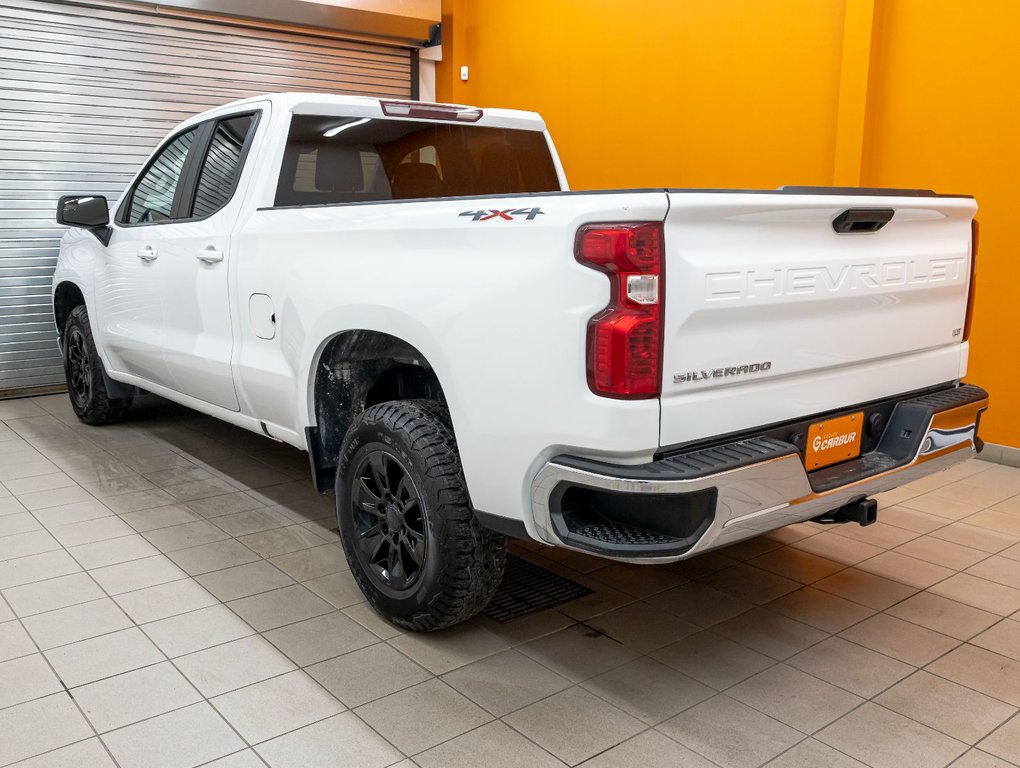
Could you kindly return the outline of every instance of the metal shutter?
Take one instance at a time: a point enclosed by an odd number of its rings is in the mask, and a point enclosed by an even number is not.
[[[411,98],[412,94],[412,53],[409,49],[188,18],[29,0],[5,0],[0,9],[0,396],[64,383],[50,303],[50,284],[62,229],[54,221],[55,203],[60,194],[96,192],[115,199],[158,141],[177,123],[191,115],[231,100],[275,91],[318,91]]]

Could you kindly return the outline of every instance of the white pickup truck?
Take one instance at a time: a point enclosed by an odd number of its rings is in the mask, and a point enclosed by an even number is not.
[[[989,396],[964,382],[974,258],[973,198],[914,190],[783,188],[772,191],[682,190],[571,191],[542,119],[534,113],[315,94],[278,94],[233,103],[186,120],[161,143],[112,209],[101,195],[62,197],[56,218],[72,227],[63,238],[52,296],[74,411],[89,425],[122,419],[136,393],[149,391],[307,451],[319,490],[335,489],[338,528],[352,570],[370,602],[394,624],[425,631],[460,622],[483,608],[500,582],[508,535],[635,563],[668,563],[802,520],[872,522],[876,506],[868,497],[971,457],[982,448],[976,430]]]

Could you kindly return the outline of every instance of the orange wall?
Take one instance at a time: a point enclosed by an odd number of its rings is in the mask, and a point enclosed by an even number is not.
[[[536,110],[546,117],[573,189],[656,186],[770,188],[785,184],[845,184],[922,187],[977,195],[982,225],[978,295],[969,378],[992,390],[993,404],[982,425],[987,441],[1020,447],[1020,403],[1016,381],[1020,374],[1020,302],[1007,294],[1020,271],[1011,256],[1020,244],[1020,107],[1013,84],[1020,80],[1020,3],[1004,0],[976,3],[971,0],[649,0],[513,0],[444,0],[444,60],[437,68],[437,98],[441,101]],[[459,81],[460,66],[469,65],[469,81]]]
[[[1004,0],[985,2],[957,0],[897,0],[880,5],[876,21],[875,77],[870,94],[862,176],[862,184],[916,186],[976,195],[981,229],[978,259],[978,283],[969,378],[991,390],[992,404],[981,430],[986,441],[1020,447],[1020,259],[1020,105],[1016,84],[1020,79],[1020,3]]]

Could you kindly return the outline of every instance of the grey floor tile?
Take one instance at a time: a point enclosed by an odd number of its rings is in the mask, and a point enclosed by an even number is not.
[[[104,734],[102,738],[122,768],[189,768],[238,751],[246,746],[208,703],[202,702]]]
[[[924,671],[919,671],[886,691],[875,699],[877,703],[966,743],[974,744],[1016,713],[1017,708],[955,683]]]
[[[405,754],[415,754],[461,734],[491,720],[492,716],[439,680],[431,680],[361,706],[355,711],[358,716]]]
[[[378,642],[379,638],[339,611],[333,612],[265,632],[264,636],[297,664],[302,667],[336,657]]]
[[[164,619],[144,625],[143,630],[170,659],[254,634],[254,630],[246,623],[223,605],[217,605]]]
[[[24,618],[22,622],[41,650],[49,649],[131,627],[133,623],[114,601],[106,597],[96,600]]]
[[[36,530],[7,536],[0,538],[0,561],[12,561],[61,549],[61,543],[46,530]]]
[[[725,689],[776,663],[774,659],[707,631],[689,637],[653,653],[652,657],[717,690]]]
[[[800,588],[802,583],[774,572],[745,563],[741,563],[728,568],[722,569],[701,580],[703,584],[728,593],[756,605],[761,605]],[[838,570],[839,566],[833,566]]]
[[[734,617],[752,608],[753,604],[730,594],[696,583],[689,583],[665,591],[648,598],[647,602],[655,607],[666,611],[688,622],[707,627]]]
[[[257,561],[261,557],[233,538],[212,543],[175,551],[168,555],[177,565],[190,575],[195,576],[246,563]]]
[[[109,497],[103,503],[119,514],[137,530],[144,530],[132,523],[130,516],[144,510],[150,510],[154,508],[167,507],[174,504],[175,499],[163,490],[156,488],[130,492]],[[196,519],[193,514],[189,519]],[[160,520],[158,514],[155,519]],[[156,527],[165,527],[158,524]],[[167,523],[171,525],[175,523]]]
[[[519,650],[540,663],[552,669],[573,682],[580,682],[622,665],[634,659],[638,654],[604,635],[581,625],[576,625],[520,646]]]
[[[482,726],[415,756],[414,763],[425,768],[474,768],[481,765],[491,768],[561,768],[564,764],[545,751],[504,724],[497,721]]]
[[[1015,660],[1020,660],[1020,622],[1012,619],[1004,619],[973,639],[970,643]]]
[[[143,533],[197,521],[202,519],[190,510],[180,506],[172,505],[123,513],[119,516],[137,532]],[[124,497],[114,497],[110,502]],[[167,504],[172,504],[173,500],[171,497]],[[162,493],[158,488],[155,492]]]
[[[75,523],[82,523],[103,518],[113,518],[116,514],[101,502],[94,499],[61,505],[35,511],[34,515],[45,527],[54,528]]]
[[[197,576],[196,580],[218,598],[223,601],[235,600],[293,584],[295,580],[269,562],[261,559],[256,561],[223,569]]]
[[[862,698],[805,673],[785,664],[778,664],[740,683],[727,691],[727,695],[807,734],[811,734],[846,714],[864,701]]]
[[[767,768],[868,768],[864,764],[814,739],[806,739],[785,752],[775,759],[767,763]]]
[[[506,649],[509,645],[506,641],[482,627],[472,623],[468,623],[449,628],[440,633],[411,633],[401,634],[389,640],[391,645],[434,674],[441,674]],[[378,635],[373,626],[367,627]]]
[[[138,628],[132,628],[48,650],[45,655],[65,685],[71,688],[163,661],[165,657],[158,650]]]
[[[115,764],[101,741],[97,738],[91,738],[46,753],[15,764],[14,768],[115,768]]]
[[[300,585],[292,585],[230,602],[228,607],[259,631],[265,631],[336,610],[331,605]]]
[[[206,519],[197,521],[149,531],[141,534],[161,551],[166,553],[223,540],[230,537]]]
[[[269,558],[308,548],[323,545],[324,541],[320,536],[298,525],[292,525],[285,527],[268,530],[239,537],[239,540],[251,549],[264,557]]]
[[[341,548],[333,544],[325,544],[282,555],[273,557],[271,562],[294,579],[302,582],[349,569],[347,561]]]
[[[71,524],[57,526],[53,527],[51,531],[54,537],[65,547],[71,547],[119,537],[134,533],[133,529],[116,516],[108,516]]]
[[[494,715],[500,717],[569,687],[572,682],[515,650],[507,650],[450,671],[442,677],[444,681]]]
[[[764,608],[758,608],[740,615],[716,626],[713,631],[733,641],[778,660],[783,660],[825,639],[828,634],[813,627]]]
[[[177,658],[174,663],[206,697],[213,697],[294,670],[295,665],[260,635],[253,635]]]
[[[37,647],[19,621],[12,620],[0,623],[0,662],[31,654],[37,652]]]
[[[839,632],[873,615],[876,610],[826,592],[809,587],[805,587],[782,597],[768,604],[768,608],[783,615],[829,633]]]
[[[184,578],[186,574],[162,554],[89,570],[92,577],[112,596]]]
[[[649,658],[640,658],[582,683],[583,687],[648,725],[655,725],[715,695],[715,690],[661,663]]]
[[[997,756],[1014,764],[1020,765],[1020,716],[1015,716],[982,741],[979,746],[982,750]]]
[[[378,643],[308,667],[307,671],[347,707],[353,708],[431,679],[433,675],[385,643]],[[447,677],[448,683],[483,706],[486,705]],[[469,670],[474,664],[457,671]],[[555,674],[546,670],[549,675]]]
[[[959,573],[930,588],[934,593],[1001,616],[1006,616],[1020,610],[1020,590],[966,573]]]
[[[1000,620],[1000,616],[925,591],[887,609],[888,614],[960,640],[967,640]]]
[[[871,698],[916,671],[913,666],[839,637],[832,637],[788,659],[786,663],[811,675],[865,698]]]
[[[819,733],[817,739],[875,768],[940,768],[947,765],[965,752],[967,745],[874,703],[868,702]]]
[[[658,729],[694,751],[727,768],[751,768],[772,759],[802,739],[804,734],[725,695],[721,694],[682,713],[660,725]]]
[[[319,596],[331,603],[334,607],[344,608],[366,600],[350,572],[342,571],[303,582],[305,586]]]
[[[7,536],[42,530],[42,527],[33,515],[28,512],[24,513],[8,515],[0,517],[0,539]],[[0,541],[0,549],[4,545]]]
[[[41,654],[35,653],[0,663],[0,709],[63,691],[58,680]]]
[[[65,551],[59,550],[0,562],[0,589],[5,589],[82,571],[78,563]]]
[[[63,692],[0,710],[0,721],[0,766],[35,756],[92,736],[93,732],[69,696]]]
[[[190,683],[168,661],[117,675],[74,689],[74,698],[98,733],[103,733],[196,703],[202,698]]]
[[[961,642],[953,638],[885,614],[878,614],[840,633],[841,637],[915,666],[922,666],[955,648]]]
[[[216,598],[193,579],[180,579],[175,581],[117,595],[115,600],[134,622],[141,624],[151,622],[219,604]]]
[[[572,687],[528,706],[505,717],[504,721],[561,760],[572,766],[620,743],[642,731],[646,727],[641,722],[584,689]]]
[[[702,630],[700,626],[667,614],[645,603],[633,603],[590,619],[586,624],[638,653],[645,654]]]
[[[302,671],[294,671],[217,697],[210,702],[249,744],[256,744],[337,714],[345,710],[344,706],[312,678]]]
[[[1020,662],[972,645],[963,645],[930,664],[926,669],[930,672],[1008,703],[1014,706],[1020,707]]]
[[[1000,758],[978,749],[971,749],[960,758],[952,764],[952,768],[1016,768],[1016,763],[1006,761]]]
[[[12,588],[3,591],[3,596],[17,615],[22,617],[70,606],[104,597],[104,593],[90,576],[83,572],[82,572]]]
[[[69,552],[83,568],[91,570],[158,555],[159,551],[140,535],[136,534],[69,548]]]
[[[208,519],[236,513],[248,511],[262,507],[263,503],[244,492],[239,491],[231,493],[210,497],[204,499],[187,502],[186,506],[200,516]]]
[[[247,749],[205,764],[202,768],[265,768],[266,764],[252,749]]]
[[[583,768],[657,768],[717,768],[715,764],[673,740],[654,730],[647,730],[581,764]]]
[[[849,568],[815,583],[814,587],[877,610],[883,610],[915,594],[919,589],[855,568]]]
[[[309,768],[313,766],[330,766],[335,763],[337,755],[343,754],[345,768],[383,768],[399,761],[404,756],[352,713],[347,712],[289,733],[258,746],[256,750],[272,768]]]

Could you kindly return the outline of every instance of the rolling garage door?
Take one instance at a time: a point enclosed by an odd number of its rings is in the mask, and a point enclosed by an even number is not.
[[[414,55],[410,49],[198,19],[30,0],[5,0],[0,6],[0,396],[22,393],[34,388],[62,386],[63,377],[50,303],[50,283],[62,230],[54,221],[55,202],[61,194],[94,192],[116,199],[147,155],[173,126],[190,115],[231,100],[274,91],[320,91],[411,98]]]

